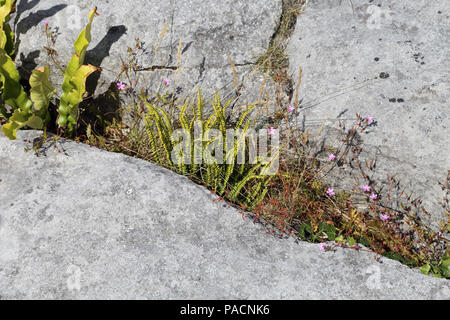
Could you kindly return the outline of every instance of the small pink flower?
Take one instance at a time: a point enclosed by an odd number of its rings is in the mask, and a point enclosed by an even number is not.
[[[372,188],[368,185],[365,185],[362,187],[364,192],[369,192],[371,189]]]
[[[118,82],[117,81],[117,86],[118,90],[123,90],[127,87],[126,86],[122,81]]]
[[[47,26],[49,23],[49,21],[45,19],[45,20],[42,21],[43,24]]]
[[[377,194],[372,193],[369,198],[372,200],[376,200],[377,198]]]
[[[288,106],[288,111],[290,112],[294,111],[294,107],[291,105]]]
[[[163,81],[166,86],[169,86],[171,81],[169,80],[171,79],[165,78],[164,77]]]
[[[270,135],[274,134],[275,132],[275,128],[274,127],[270,127],[268,133]]]
[[[325,244],[324,243],[320,243],[319,245],[319,249],[320,251],[324,251],[325,249]]]
[[[389,215],[387,214],[382,214],[381,216],[380,214],[380,219],[383,221],[387,221],[389,219]]]
[[[334,189],[332,188],[328,188],[326,192],[329,196],[334,196],[335,194]]]
[[[366,119],[369,124],[373,122],[374,120],[374,118],[372,117],[373,116],[367,115],[365,119]]]
[[[328,158],[329,158],[330,162],[331,161],[335,160],[336,156],[334,154],[330,154]]]

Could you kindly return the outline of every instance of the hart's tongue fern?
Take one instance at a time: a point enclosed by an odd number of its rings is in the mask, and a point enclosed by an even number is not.
[[[28,126],[35,129],[44,129],[51,119],[48,109],[51,100],[56,91],[49,79],[50,72],[49,65],[32,71],[29,82],[31,89],[29,98],[20,83],[20,76],[12,59],[14,52],[14,36],[8,23],[10,13],[14,11],[16,1],[8,0],[0,0],[0,89],[3,103],[7,104],[12,110],[8,111],[4,104],[0,105],[0,116],[8,121],[2,128],[2,132],[10,139],[17,139],[17,130],[24,126]],[[93,18],[97,14],[96,8],[89,13],[89,22],[74,44],[75,52],[66,69],[62,86],[62,93],[58,110],[59,114],[57,122],[60,127],[67,127],[67,132],[71,134],[78,120],[78,105],[83,100],[86,78],[93,72],[100,69],[91,65],[83,65],[86,51],[91,39],[90,31]]]

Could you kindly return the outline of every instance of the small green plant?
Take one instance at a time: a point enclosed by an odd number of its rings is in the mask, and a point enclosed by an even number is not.
[[[238,151],[244,145],[244,150],[248,150],[248,145],[245,138],[246,134],[250,127],[250,120],[248,116],[253,107],[248,107],[240,116],[233,128],[236,132],[240,132],[239,136],[234,137],[233,148],[227,151],[227,129],[231,129],[226,122],[226,110],[232,100],[230,99],[223,105],[217,93],[212,104],[214,112],[206,117],[204,113],[204,102],[199,88],[196,105],[191,104],[187,100],[183,105],[178,107],[178,115],[177,122],[173,121],[168,112],[161,107],[149,102],[141,96],[142,101],[148,110],[145,120],[147,133],[153,156],[157,163],[168,166],[180,174],[193,176],[211,188],[217,195],[225,197],[234,202],[241,202],[246,205],[252,207],[259,203],[264,197],[268,189],[268,185],[272,176],[263,173],[273,164],[274,158],[279,155],[275,152],[267,163],[261,162],[259,156],[256,164],[242,163],[238,161]],[[198,163],[194,161],[197,154],[204,154],[204,150],[220,139],[226,161],[219,163],[214,159]],[[175,146],[180,145],[180,140],[174,137],[174,126],[184,130],[190,138],[187,147],[183,150],[177,150]],[[208,137],[209,130],[218,130],[220,136]],[[203,136],[195,137],[196,125]],[[189,162],[187,160],[185,149],[190,151]],[[173,154],[179,160],[174,163]],[[187,115],[188,109],[192,111],[191,116]]]
[[[413,200],[401,190],[398,198],[390,187],[385,194],[376,191],[376,184],[367,177],[371,175],[365,171],[374,169],[373,163],[363,163],[356,157],[363,148],[354,144],[358,131],[363,132],[374,119],[368,115],[365,119],[357,115],[357,123],[348,131],[342,128],[341,146],[328,151],[328,161],[323,165],[317,165],[318,156],[309,156],[308,150],[312,147],[308,135],[296,130],[286,132],[284,140],[291,145],[291,154],[282,154],[280,170],[274,178],[265,198],[258,206],[252,209],[254,213],[283,233],[292,234],[303,240],[319,243],[320,250],[331,250],[336,246],[346,247],[361,250],[360,243],[372,252],[396,260],[411,267],[419,267],[422,272],[438,277],[448,277],[450,263],[448,242],[444,233],[449,231],[450,221],[442,221],[440,231],[434,231],[420,220],[418,213],[423,210],[418,199]],[[323,185],[320,172],[338,162],[350,163],[361,175],[364,180],[349,194],[343,191],[339,192]],[[367,199],[367,207],[364,211],[357,207],[352,196],[362,196]],[[442,189],[448,196],[450,176],[450,171],[445,184],[441,183]],[[444,196],[443,207],[449,217],[448,202]],[[387,185],[398,186],[398,181],[390,181]],[[395,207],[394,198],[401,206]]]
[[[12,109],[12,112],[7,110],[3,104],[0,108],[1,116],[10,120],[7,124],[3,125],[2,130],[5,135],[11,139],[16,139],[16,130],[26,125],[37,129],[42,128],[42,121],[34,115],[32,108],[32,104],[20,83],[20,76],[10,56],[6,52],[5,50],[0,48],[0,78],[2,82],[2,101]]]
[[[437,277],[441,277],[450,278],[450,256],[447,252],[439,262],[435,263],[431,262],[426,264],[421,267],[420,268],[421,272],[427,275],[430,273],[434,276]]]
[[[31,87],[30,92],[30,97],[34,104],[34,109],[38,117],[44,121],[44,128],[50,121],[50,115],[48,111],[48,107],[53,96],[56,92],[56,90],[53,86],[49,80],[50,70],[51,69],[47,66],[33,70],[31,75],[29,81]]]
[[[56,91],[49,79],[51,69],[47,66],[33,70],[29,81],[31,89],[29,97],[20,83],[20,76],[11,57],[14,51],[13,38],[10,27],[6,23],[9,19],[9,15],[15,8],[15,1],[6,0],[1,2],[0,15],[1,28],[0,33],[0,74],[2,97],[4,103],[9,107],[9,111],[4,105],[0,105],[0,116],[8,121],[2,128],[2,132],[10,139],[17,139],[16,130],[26,126],[36,129],[45,129],[50,121],[50,116],[48,108],[51,100]],[[78,114],[78,105],[83,100],[86,78],[99,68],[89,65],[84,65],[84,57],[91,38],[90,32],[93,19],[97,12],[95,7],[89,14],[89,23],[79,36],[74,45],[76,51],[65,70],[62,88],[63,93],[60,98],[59,113],[57,122],[60,128],[67,128],[67,132],[71,134],[77,122]]]
[[[8,56],[13,57],[14,53],[14,34],[9,24],[7,24],[10,18],[10,14],[15,11],[16,0],[0,0],[0,48],[4,50]]]
[[[78,38],[74,43],[75,53],[69,63],[65,71],[63,84],[62,85],[63,93],[60,99],[60,105],[58,110],[59,114],[57,122],[60,127],[64,127],[67,126],[68,132],[71,133],[76,125],[78,117],[78,106],[80,102],[82,102],[85,91],[85,85],[87,77],[99,68],[91,65],[84,65],[84,60],[87,48],[91,40],[91,27],[94,16],[97,15],[96,8],[89,13],[89,22],[84,30],[80,34]]]

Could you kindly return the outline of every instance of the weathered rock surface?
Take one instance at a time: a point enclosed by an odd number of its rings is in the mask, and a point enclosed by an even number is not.
[[[59,60],[64,64],[68,62],[73,52],[73,43],[86,24],[89,11],[96,5],[100,15],[95,18],[92,30],[92,41],[87,54],[86,62],[104,68],[100,75],[92,75],[88,83],[89,87],[96,86],[96,95],[105,92],[121,70],[121,59],[127,61],[127,47],[134,47],[136,37],[145,43],[146,53],[138,52],[137,63],[148,70],[136,72],[141,87],[155,90],[163,86],[162,79],[166,77],[172,80],[170,91],[175,87],[180,95],[192,94],[198,84],[206,96],[213,94],[217,88],[225,96],[234,94],[233,75],[228,58],[228,54],[235,62],[240,85],[245,77],[250,78],[249,74],[257,57],[265,53],[281,14],[281,0],[268,1],[256,0],[223,0],[219,1],[185,0],[170,1],[150,0],[130,0],[125,2],[104,0],[93,1],[79,0],[62,0],[28,1],[23,0],[19,3],[14,21],[19,46],[17,62],[30,72],[36,65],[40,66],[48,63],[47,53],[40,51],[47,42],[42,21],[47,18],[51,27],[58,27],[58,35],[56,45]],[[174,68],[178,67],[177,52],[180,38],[182,40],[181,63],[182,69],[178,71],[176,77]],[[164,38],[159,39],[166,23],[167,27]],[[53,79],[58,78],[57,70],[53,69]],[[130,85],[130,80],[123,76],[121,80]],[[259,92],[259,85],[257,90],[249,90],[246,92]],[[255,96],[247,96],[251,103]],[[132,75],[131,82],[137,79]],[[153,48],[157,44],[158,50]]]
[[[334,252],[320,252],[317,245],[274,238],[266,234],[262,226],[243,219],[239,212],[213,200],[212,196],[207,190],[183,177],[150,163],[123,155],[104,151],[71,141],[61,140],[56,143],[61,153],[46,144],[47,150],[37,157],[33,151],[24,152],[24,148],[30,145],[22,139],[32,140],[40,135],[35,131],[20,131],[15,142],[0,135],[0,297],[4,299],[48,298],[53,299],[137,299],[141,298],[158,299],[377,299],[450,299],[450,283],[446,280],[426,276],[395,261],[383,258],[381,263],[376,262],[372,254],[342,248]]]
[[[447,0],[428,1],[424,0],[396,1],[379,0],[371,1],[362,0],[342,1],[309,1],[298,19],[295,31],[290,40],[287,50],[290,61],[290,70],[295,80],[299,65],[303,68],[303,76],[299,94],[304,100],[300,115],[305,117],[306,123],[321,125],[322,119],[341,119],[350,124],[358,112],[364,117],[371,114],[376,122],[362,137],[371,158],[377,159],[377,177],[386,177],[386,173],[396,175],[415,196],[422,196],[425,207],[433,213],[429,222],[436,226],[443,214],[436,201],[442,200],[442,192],[436,181],[445,181],[450,162],[450,4]],[[336,128],[338,121],[326,121],[327,126]]]

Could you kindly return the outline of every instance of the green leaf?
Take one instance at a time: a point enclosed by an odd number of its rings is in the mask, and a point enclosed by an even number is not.
[[[9,120],[9,122],[2,127],[2,132],[10,139],[16,139],[16,131],[27,124],[28,121],[33,114],[32,109],[32,103],[29,99],[20,83],[20,76],[10,56],[8,56],[4,49],[0,48],[0,79],[3,84],[2,100],[12,108],[13,112],[12,116],[4,107],[0,108],[1,116]],[[33,120],[32,125],[36,124],[36,120]]]
[[[327,224],[325,223],[321,223],[323,226],[323,230],[324,228],[326,235],[327,233],[328,240],[333,241],[335,240],[336,236],[336,229],[334,225]]]
[[[342,235],[337,237],[336,236],[335,241],[340,243],[345,242],[345,240],[343,236]]]
[[[311,227],[309,223],[302,223],[298,231],[299,235],[302,240],[310,240],[310,238],[313,232]]]
[[[56,90],[53,86],[49,80],[50,71],[49,66],[44,66],[46,67],[38,68],[32,71],[29,82],[31,87],[30,94],[31,99],[34,104],[34,109],[39,116],[43,119],[45,119],[45,123],[48,123],[50,119],[48,108],[51,98],[55,94]]]
[[[13,56],[15,51],[14,44],[14,34],[9,24],[5,24],[2,30],[0,30],[0,48],[4,49],[9,56],[11,57]]]
[[[15,7],[15,4],[16,0],[4,0],[0,1],[0,24],[2,24],[9,21],[9,16],[11,12]]]
[[[63,84],[62,85],[63,93],[60,100],[59,115],[57,122],[60,127],[64,127],[67,126],[69,134],[73,129],[76,124],[78,116],[78,105],[83,99],[83,95],[86,91],[85,84],[87,77],[93,72],[100,69],[91,65],[83,65],[86,51],[91,39],[91,27],[94,16],[97,14],[95,7],[89,14],[89,22],[85,28],[80,34],[74,44],[75,52],[65,71]]]
[[[27,122],[32,115],[33,114],[29,112],[25,112],[19,109],[16,109],[13,114],[9,119],[8,123],[2,126],[2,131],[9,139],[14,140],[17,138],[16,131],[27,124]]]
[[[34,129],[43,129],[44,124],[41,118],[31,113],[24,112],[18,109],[17,109],[10,118],[8,123],[2,126],[2,131],[9,139],[14,140],[17,138],[17,130],[25,126],[28,126]]]
[[[427,265],[424,265],[419,268],[422,273],[426,275],[428,275],[431,269],[431,266],[429,264],[425,264]]]
[[[10,106],[13,110],[20,109],[24,111],[31,112],[32,108],[32,104],[25,92],[23,88],[20,84],[20,76],[16,68],[14,63],[4,50],[0,48],[0,80],[4,83],[2,98],[5,103]],[[8,118],[9,114],[5,117]]]
[[[450,259],[446,259],[441,262],[439,267],[442,275],[446,278],[450,278]]]
[[[91,40],[91,28],[94,17],[98,14],[96,6],[89,14],[89,21],[84,30],[82,30],[74,44],[75,53],[72,57],[67,67],[65,72],[64,83],[70,81],[70,76],[82,65],[83,65],[86,52]]]
[[[11,57],[14,53],[14,34],[12,31],[10,26],[5,22],[8,22],[10,18],[10,14],[15,8],[15,0],[4,0],[0,2],[0,48],[5,50],[6,53]]]
[[[60,99],[59,116],[57,122],[60,127],[67,125],[70,133],[76,124],[78,116],[78,107],[79,103],[83,101],[83,95],[85,91],[85,83],[88,76],[99,68],[91,65],[82,65],[73,73],[70,80],[63,88],[64,92]]]
[[[356,242],[354,238],[352,237],[347,237],[348,244],[351,246],[357,245],[356,244]]]
[[[30,116],[26,123],[26,125],[34,129],[43,129],[44,125],[44,123],[42,119],[38,116],[33,114],[33,115]]]
[[[431,267],[433,273],[435,274],[439,274],[440,272],[440,268],[437,266],[432,264]]]
[[[86,132],[86,135],[89,141],[91,140],[92,136],[91,126],[92,125],[88,124]]]

